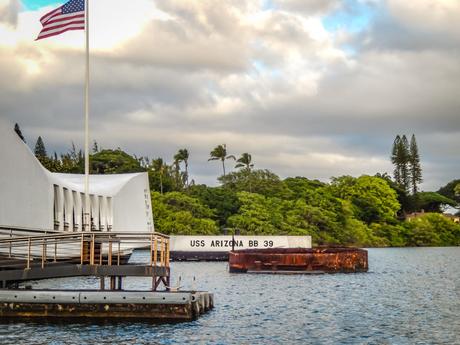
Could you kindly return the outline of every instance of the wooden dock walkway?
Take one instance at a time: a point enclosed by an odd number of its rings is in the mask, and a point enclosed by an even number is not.
[[[157,233],[133,232],[72,232],[70,233],[58,233],[4,238],[0,239],[0,287],[6,287],[23,281],[78,276],[93,276],[101,278],[101,289],[105,288],[105,278],[109,278],[112,283],[110,289],[114,289],[114,280],[127,276],[137,276],[152,277],[152,290],[156,291],[162,282],[167,289],[170,281],[169,256],[169,236]],[[125,248],[130,248],[139,243],[145,243],[150,251],[150,262],[146,264],[127,264],[125,258],[129,252]]]

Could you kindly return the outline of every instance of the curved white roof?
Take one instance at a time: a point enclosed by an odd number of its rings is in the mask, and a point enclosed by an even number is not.
[[[138,176],[145,174],[146,173],[130,173],[128,174],[96,175],[90,175],[89,184],[90,194],[109,196],[115,196],[129,181]],[[85,176],[80,174],[50,173],[50,177],[53,183],[74,191],[84,192],[84,180]]]

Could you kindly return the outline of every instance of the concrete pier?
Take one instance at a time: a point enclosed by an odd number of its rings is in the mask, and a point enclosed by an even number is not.
[[[109,319],[142,319],[156,321],[190,321],[211,310],[214,306],[214,296],[210,293],[198,291],[168,292],[133,291],[83,291],[61,290],[0,290],[0,318],[86,318]]]

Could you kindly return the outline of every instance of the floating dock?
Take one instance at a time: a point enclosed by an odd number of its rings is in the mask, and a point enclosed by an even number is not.
[[[160,233],[114,232],[74,232],[70,233],[36,234],[30,236],[16,236],[0,239],[0,249],[7,255],[0,256],[0,294],[0,318],[14,319],[23,318],[62,318],[77,319],[88,318],[113,320],[120,319],[141,319],[155,321],[189,321],[212,309],[214,305],[213,294],[201,291],[175,291],[170,285],[170,262],[169,237]],[[19,285],[31,280],[61,278],[88,276],[100,278],[100,290],[41,290],[19,289]],[[148,262],[132,264],[123,260],[124,254],[123,247],[128,247],[138,243],[145,244],[151,254]],[[123,291],[123,281],[124,277],[146,277],[151,281],[151,291]],[[162,286],[167,290],[162,292],[157,290]],[[80,253],[76,258],[75,253]]]
[[[0,290],[0,318],[73,318],[118,319],[142,319],[154,321],[188,321],[193,320],[212,309],[214,305],[213,294],[199,291],[165,292],[135,291],[82,291],[60,290]]]
[[[239,250],[230,252],[229,257],[229,271],[233,273],[252,273],[301,274],[344,273],[363,272],[368,272],[368,254],[366,250],[355,248],[294,248],[278,249],[259,249]]]

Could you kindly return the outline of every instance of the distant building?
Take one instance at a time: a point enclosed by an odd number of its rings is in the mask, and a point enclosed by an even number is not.
[[[414,212],[407,215],[406,215],[405,219],[409,221],[423,216],[427,214],[423,210],[420,212]],[[456,223],[460,223],[460,217],[455,215],[450,214],[442,213],[443,216],[451,220]]]
[[[443,214],[445,217],[450,219],[454,222],[456,223],[460,223],[460,216],[449,214]]]
[[[51,173],[41,165],[29,148],[18,136],[9,122],[0,118],[0,227],[30,228],[43,230],[80,231],[84,228],[83,210],[85,209],[84,180],[84,175]],[[90,199],[91,229],[103,231],[153,231],[153,221],[148,177],[147,173],[136,173],[132,174],[104,175],[90,175]]]

